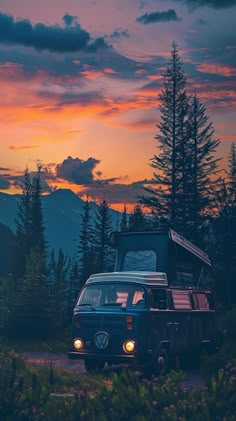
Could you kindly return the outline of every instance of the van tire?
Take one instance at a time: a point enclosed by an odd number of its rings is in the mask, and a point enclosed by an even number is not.
[[[156,371],[158,375],[164,375],[168,372],[169,366],[169,360],[167,352],[165,349],[166,348],[160,348],[160,349],[157,356],[156,363]]]
[[[86,370],[89,373],[101,373],[103,371],[105,364],[105,362],[104,361],[86,360],[85,359],[84,363]]]

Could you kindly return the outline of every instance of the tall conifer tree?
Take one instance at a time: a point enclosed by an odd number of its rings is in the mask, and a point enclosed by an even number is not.
[[[213,200],[214,182],[211,177],[217,172],[218,159],[213,156],[220,141],[214,139],[214,129],[206,113],[206,107],[202,104],[197,96],[189,97],[186,91],[186,79],[176,44],[174,42],[170,60],[164,78],[164,88],[160,96],[160,115],[161,119],[158,125],[159,133],[155,138],[158,142],[159,154],[154,156],[151,161],[151,165],[155,170],[153,180],[153,187],[144,189],[150,194],[140,198],[140,202],[148,207],[160,217],[169,218],[169,225],[193,241],[197,241],[197,235],[199,231],[199,221],[201,216],[213,206]]]
[[[25,169],[22,185],[22,194],[20,199],[17,205],[16,228],[17,244],[17,249],[14,258],[14,272],[16,272],[17,276],[21,276],[24,273],[26,264],[26,259],[29,254],[32,244],[32,211],[31,206],[32,190],[31,177],[28,168]]]
[[[129,218],[129,231],[136,232],[142,232],[146,230],[147,224],[145,220],[145,216],[140,205],[138,203],[134,208],[134,209]]]
[[[213,176],[216,175],[218,162],[221,158],[215,158],[214,156],[216,149],[220,142],[214,138],[214,129],[212,124],[206,114],[206,108],[195,93],[191,99],[188,111],[188,146],[189,162],[187,174],[186,187],[186,197],[188,208],[187,223],[191,224],[193,232],[196,235],[201,225],[200,218],[201,220],[202,211],[208,210],[210,212],[213,206],[213,198],[215,194],[215,187],[216,180],[213,180]]]
[[[128,225],[127,212],[127,208],[125,204],[124,207],[122,214],[120,225],[120,231],[124,232],[127,231],[128,231]]]
[[[93,245],[93,231],[91,221],[91,209],[89,201],[87,197],[84,203],[83,208],[82,220],[78,251],[79,263],[80,282],[81,286],[83,285],[93,271],[93,259],[94,261],[92,243]]]
[[[158,146],[160,153],[151,159],[151,165],[155,171],[153,175],[153,182],[156,188],[147,188],[146,190],[150,196],[142,197],[140,201],[147,206],[156,211],[160,215],[169,215],[171,225],[175,227],[177,222],[178,206],[178,201],[179,184],[181,177],[178,158],[181,147],[181,134],[183,130],[183,101],[185,97],[185,92],[186,78],[183,70],[183,66],[178,51],[176,43],[173,43],[172,48],[171,55],[166,72],[164,75],[164,88],[160,95],[160,122],[157,126],[159,132],[155,137],[158,142]]]
[[[36,175],[33,177],[32,184],[31,215],[32,231],[31,230],[32,236],[32,248],[36,248],[42,255],[43,258],[46,259],[46,249],[45,230],[41,198],[42,191],[41,184],[41,166],[42,165],[38,164],[38,169]]]
[[[101,202],[96,213],[94,235],[93,242],[94,240],[95,263],[95,272],[104,272],[113,270],[114,262],[114,252],[109,245],[109,241],[110,235],[112,231],[112,224],[111,215],[109,211],[109,206],[105,199]]]

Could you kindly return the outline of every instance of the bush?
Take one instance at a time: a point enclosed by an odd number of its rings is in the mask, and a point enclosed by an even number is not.
[[[220,317],[219,323],[221,331],[225,331],[226,336],[226,340],[231,341],[231,340],[236,342],[236,306],[235,304],[232,308],[223,313]]]
[[[38,384],[36,375],[31,375],[24,362],[14,351],[1,347],[0,352],[0,420],[30,420],[39,420],[41,416],[45,403],[49,395],[45,387]]]
[[[13,352],[3,348],[0,353],[0,420],[62,421],[66,420],[97,421],[154,421],[235,421],[236,405],[236,365],[228,364],[211,378],[206,387],[198,390],[185,390],[182,383],[183,377],[181,372],[170,372],[167,377],[154,377],[149,380],[143,378],[139,372],[132,372],[125,370],[109,379],[105,377],[83,377],[92,382],[86,384],[79,381],[84,375],[76,376],[74,387],[64,388],[63,395],[52,394],[56,384],[63,383],[64,376],[59,377],[51,369],[47,369],[47,376],[43,377],[32,372],[29,367]],[[91,385],[96,384],[96,389]]]
[[[236,345],[232,343],[226,343],[217,353],[208,355],[206,353],[202,359],[201,368],[202,373],[205,380],[208,383],[215,374],[216,373],[220,370],[224,368],[229,362],[231,362],[236,365]]]

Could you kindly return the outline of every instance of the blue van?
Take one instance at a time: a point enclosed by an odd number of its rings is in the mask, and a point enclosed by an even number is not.
[[[112,240],[113,246],[117,248],[115,271],[110,273],[92,274],[80,292],[74,310],[72,326],[71,348],[68,356],[72,359],[83,359],[88,372],[102,370],[106,363],[110,365],[124,363],[142,369],[147,369],[154,373],[164,374],[168,369],[171,363],[191,354],[197,358],[203,349],[210,351],[216,350],[219,344],[219,338],[216,323],[216,309],[214,293],[210,289],[200,287],[206,276],[206,268],[211,266],[208,256],[201,250],[172,230],[166,232],[134,233],[114,233]]]

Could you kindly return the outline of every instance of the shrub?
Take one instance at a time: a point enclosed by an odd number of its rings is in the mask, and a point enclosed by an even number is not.
[[[52,369],[44,370],[44,376],[38,375],[16,354],[8,349],[0,349],[0,420],[29,421],[39,421],[43,420],[50,421],[72,421],[76,420],[85,421],[153,421],[235,421],[236,405],[235,395],[236,391],[236,365],[228,364],[211,377],[206,387],[196,390],[186,390],[182,385],[183,373],[172,371],[165,377],[154,377],[150,379],[143,378],[139,372],[131,372],[126,369],[108,379],[101,376],[94,377],[83,376],[92,383],[81,382],[83,375],[77,376],[73,388],[63,388],[63,395],[52,394],[58,384],[63,387],[63,376],[59,377]],[[96,389],[90,386],[96,383]]]

